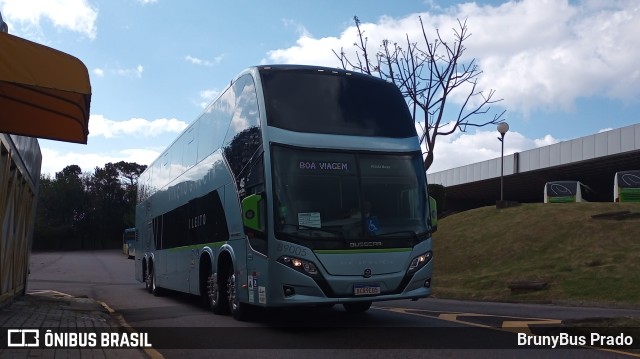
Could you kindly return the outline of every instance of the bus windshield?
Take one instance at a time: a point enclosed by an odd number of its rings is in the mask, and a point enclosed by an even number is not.
[[[313,248],[354,248],[353,243],[361,243],[364,239],[381,247],[398,246],[401,241],[408,243],[420,240],[428,230],[424,171],[420,154],[377,154],[349,152],[335,152],[300,150],[282,146],[273,146],[273,157],[275,233],[280,239],[303,243]]]
[[[298,132],[380,137],[405,138],[416,136],[416,129],[404,98],[395,85],[371,76],[353,73],[313,69],[295,69],[275,71],[268,67],[263,67],[260,73],[262,81],[268,125]]]

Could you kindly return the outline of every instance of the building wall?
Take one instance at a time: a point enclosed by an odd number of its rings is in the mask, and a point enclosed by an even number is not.
[[[504,156],[504,176],[549,168],[611,155],[640,150],[640,124],[636,124],[584,137],[579,138]],[[428,183],[452,186],[500,177],[501,170],[499,158],[489,160],[442,171],[428,174]]]
[[[0,133],[0,221],[1,225],[0,236],[0,307],[8,303],[16,296],[24,294],[26,288],[29,269],[29,260],[33,234],[37,193],[42,157],[37,139],[23,136],[8,135]]]

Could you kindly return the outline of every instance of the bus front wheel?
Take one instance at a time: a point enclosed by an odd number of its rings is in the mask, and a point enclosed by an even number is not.
[[[237,295],[237,283],[236,279],[235,272],[232,266],[231,266],[228,273],[229,273],[227,282],[228,300],[230,310],[232,315],[234,319],[241,321],[245,321],[249,320],[250,316],[250,311],[251,309],[248,304],[242,303],[239,299]]]
[[[372,302],[368,301],[366,302],[355,302],[343,303],[343,306],[345,310],[349,313],[363,313],[367,311],[371,306]]]

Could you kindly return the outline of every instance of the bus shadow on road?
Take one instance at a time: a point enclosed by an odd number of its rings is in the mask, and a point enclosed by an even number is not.
[[[382,326],[422,326],[421,321],[415,320],[409,316],[405,317],[400,317],[384,310],[376,309],[375,304],[369,311],[362,313],[350,313],[344,310],[343,306],[339,304],[333,305],[315,305],[280,308],[266,308],[254,306],[250,307],[251,314],[249,322],[269,327],[290,328],[322,328]],[[126,314],[135,316],[136,320],[164,319],[175,318],[197,309],[205,315],[216,316],[206,305],[199,296],[164,289],[161,296],[182,305],[189,305],[182,309],[178,306],[174,307],[159,318],[158,312],[149,307],[147,316],[144,309],[138,309]],[[146,289],[140,288],[141,292]]]

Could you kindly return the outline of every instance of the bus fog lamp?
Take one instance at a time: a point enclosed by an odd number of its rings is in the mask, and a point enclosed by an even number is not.
[[[284,285],[283,288],[283,290],[285,297],[289,297],[295,295],[295,290],[292,286]]]

